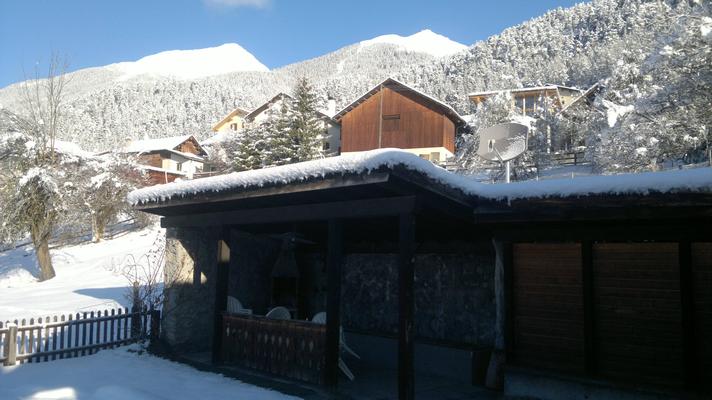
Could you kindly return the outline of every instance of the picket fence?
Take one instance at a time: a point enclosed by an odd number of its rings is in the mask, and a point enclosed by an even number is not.
[[[22,363],[43,362],[59,359],[91,355],[102,349],[112,348],[145,339],[158,337],[160,321],[160,312],[156,310],[120,308],[94,312],[88,312],[33,319],[34,318],[0,322],[0,362],[6,366]]]

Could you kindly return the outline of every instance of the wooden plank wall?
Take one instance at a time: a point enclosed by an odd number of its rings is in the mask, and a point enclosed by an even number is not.
[[[398,92],[385,87],[382,91],[369,98],[345,115],[342,119],[342,152],[361,151],[379,148],[378,132],[380,124],[381,113],[380,109],[382,100],[382,116],[399,116],[399,119],[384,119],[383,124],[380,147],[412,148],[435,147],[445,147],[454,153],[455,124],[444,115],[426,106],[423,100],[414,95],[403,92]]]
[[[576,243],[550,244],[535,244],[519,243],[513,245],[513,277],[514,343],[516,363],[529,366],[561,369],[582,372],[584,367],[583,316],[581,252],[581,245]]]
[[[378,148],[379,108],[380,94],[376,94],[366,100],[348,113],[342,118],[341,137],[341,151],[346,152],[370,150]]]
[[[513,243],[513,363],[525,366],[548,368],[565,372],[582,372],[611,380],[679,387],[686,385],[692,389],[699,382],[706,391],[712,386],[712,253],[712,243],[642,242],[609,243],[588,243],[590,257],[582,252],[582,245],[562,243]],[[587,320],[583,303],[585,296],[583,271],[583,260],[590,260],[591,272],[590,307]],[[690,298],[690,313],[683,312],[683,301]],[[686,270],[691,271],[689,285],[682,281]],[[584,331],[584,321],[590,321],[591,331]],[[587,354],[584,343],[591,343]],[[682,320],[690,315],[688,322]]]
[[[694,311],[697,345],[700,363],[700,381],[708,390],[712,388],[712,243],[693,243],[691,247],[692,253],[693,282],[694,290]]]
[[[678,384],[683,382],[684,374],[681,311],[680,280],[677,243],[595,243],[593,247],[594,313],[598,370],[602,376],[624,380],[661,384]]]

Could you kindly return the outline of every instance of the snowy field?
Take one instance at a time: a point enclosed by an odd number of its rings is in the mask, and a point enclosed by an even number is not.
[[[117,238],[99,243],[86,243],[74,246],[61,247],[50,251],[57,277],[44,282],[37,282],[38,270],[35,254],[31,246],[26,246],[18,249],[0,252],[0,321],[22,318],[32,318],[112,308],[129,305],[125,297],[128,280],[120,272],[119,267],[129,253],[137,258],[147,252],[158,234],[163,234],[159,228],[149,228],[144,230],[131,232]]]
[[[266,400],[295,398],[270,390],[261,388],[216,374],[199,371],[187,366],[144,354],[139,355],[135,351],[139,346],[131,346],[112,350],[103,350],[92,356],[35,364],[26,364],[13,367],[0,367],[0,399],[6,399],[119,400],[169,399],[173,400],[188,399],[239,399]]]

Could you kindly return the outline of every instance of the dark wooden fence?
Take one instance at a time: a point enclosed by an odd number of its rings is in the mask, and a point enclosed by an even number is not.
[[[0,361],[5,365],[14,365],[18,363],[44,362],[59,359],[91,355],[101,349],[112,348],[130,343],[153,336],[157,336],[160,320],[160,311],[145,309],[131,311],[127,308],[119,309],[80,313],[33,319],[35,318],[0,322]]]
[[[319,384],[323,383],[325,364],[325,348],[326,326],[306,321],[268,319],[262,316],[229,314],[223,314],[223,338],[222,361],[226,364],[236,365],[290,378]]]
[[[572,152],[568,151],[554,154],[551,157],[552,163],[556,165],[577,165],[586,164],[585,153],[584,151],[580,151]]]

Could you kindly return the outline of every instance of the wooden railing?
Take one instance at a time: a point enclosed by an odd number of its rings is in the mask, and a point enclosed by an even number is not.
[[[160,319],[159,311],[144,309],[131,311],[125,308],[101,312],[88,312],[41,318],[22,319],[0,323],[0,361],[5,365],[14,365],[18,363],[46,361],[90,355],[101,349],[112,348],[147,338],[149,334],[157,335]]]
[[[275,320],[259,316],[225,313],[223,317],[222,361],[226,364],[240,366],[294,379],[320,384],[324,383],[326,326],[306,321],[286,320]]]

